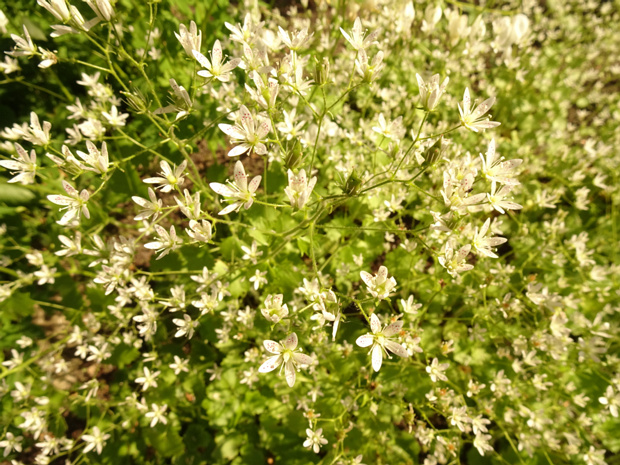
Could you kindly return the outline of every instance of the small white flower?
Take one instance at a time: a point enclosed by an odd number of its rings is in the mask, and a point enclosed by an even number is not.
[[[184,161],[177,167],[171,168],[167,161],[163,160],[159,163],[162,170],[159,177],[155,177],[144,179],[143,182],[149,184],[159,184],[158,189],[165,193],[170,192],[176,188],[179,185],[183,184],[184,180],[183,174],[188,162]]]
[[[145,412],[145,417],[151,419],[150,426],[151,428],[155,426],[158,422],[163,424],[167,424],[167,419],[164,414],[167,409],[167,404],[163,404],[162,406],[158,406],[157,404],[153,403],[151,405],[151,411]]]
[[[517,210],[523,208],[522,206],[514,202],[505,199],[510,193],[512,189],[512,185],[504,185],[497,189],[497,185],[496,181],[492,181],[491,192],[487,194],[487,198],[490,205],[496,210],[503,214],[505,213],[505,210]]]
[[[138,384],[142,384],[142,391],[146,391],[150,387],[157,387],[158,385],[156,380],[157,376],[161,373],[160,371],[152,372],[147,368],[149,367],[144,367],[143,370],[144,376],[136,378],[135,381]]]
[[[182,239],[178,238],[174,226],[171,226],[169,232],[159,225],[155,224],[154,227],[158,235],[158,241],[150,242],[144,245],[145,248],[156,250],[156,253],[160,254],[157,258],[158,260],[165,256],[170,252],[177,249],[183,245]]]
[[[161,199],[158,199],[153,189],[149,187],[148,190],[148,194],[150,201],[140,197],[136,196],[132,196],[132,200],[142,208],[142,209],[134,218],[135,221],[140,221],[145,220],[151,217],[153,222],[157,219],[163,207],[163,203]]]
[[[179,327],[176,333],[175,332],[175,337],[182,337],[186,335],[190,340],[193,336],[195,328],[198,326],[199,322],[197,321],[193,321],[188,314],[184,314],[182,319],[173,319],[174,324]]]
[[[254,201],[255,193],[260,183],[261,179],[260,175],[255,177],[248,183],[246,174],[242,163],[237,160],[234,170],[234,182],[228,181],[228,185],[217,183],[210,183],[210,188],[217,193],[226,197],[230,197],[233,202],[217,214],[224,215],[234,211],[238,212],[243,205],[246,210],[250,208]]]
[[[76,151],[77,155],[85,162],[87,166],[82,166],[83,169],[101,174],[105,174],[109,168],[109,159],[106,142],[102,143],[101,150],[97,149],[95,145],[90,141],[86,141],[88,153],[85,153],[81,151]]]
[[[442,83],[439,83],[440,79],[439,74],[436,74],[431,77],[430,81],[426,82],[424,80],[419,74],[416,74],[416,78],[418,83],[421,102],[422,106],[429,111],[433,111],[437,105],[446,88],[449,81],[449,77],[446,77]]]
[[[83,448],[83,453],[86,453],[96,448],[97,453],[100,455],[103,449],[106,440],[110,438],[110,434],[102,433],[99,428],[96,426],[91,429],[91,434],[86,434],[82,435],[81,439],[87,443],[84,449]]]
[[[521,183],[512,177],[515,175],[514,170],[520,166],[523,160],[519,159],[516,159],[504,161],[504,157],[499,157],[496,151],[495,139],[492,139],[489,144],[486,157],[480,154],[482,165],[481,174],[491,181],[492,181],[513,186]]]
[[[462,124],[467,128],[477,133],[481,129],[491,129],[500,125],[501,123],[493,121],[489,121],[489,117],[483,117],[488,112],[495,102],[495,97],[491,97],[478,105],[474,104],[472,108],[471,103],[471,99],[469,90],[467,87],[464,93],[463,100],[458,106]]]
[[[219,40],[216,40],[211,53],[211,60],[208,59],[196,49],[192,50],[193,57],[206,69],[198,71],[197,74],[208,79],[214,78],[222,82],[228,82],[230,79],[230,72],[240,64],[241,60],[240,58],[235,58],[223,65],[223,55],[221,45]]]
[[[370,350],[372,361],[372,367],[376,373],[380,370],[382,363],[384,353],[387,358],[391,358],[388,351],[393,353],[403,358],[409,357],[407,350],[399,343],[391,339],[401,331],[403,325],[403,321],[399,320],[387,325],[382,330],[380,320],[374,313],[370,317],[370,325],[372,333],[368,333],[357,338],[356,343],[361,348],[372,346]]]
[[[309,198],[316,184],[317,180],[316,176],[313,177],[308,181],[305,170],[302,168],[296,176],[292,170],[288,169],[288,177],[289,183],[285,190],[285,192],[289,199],[292,207],[302,209]]]
[[[202,36],[202,32],[198,30],[195,22],[191,20],[189,31],[183,23],[179,27],[179,33],[174,32],[176,37],[183,47],[185,51],[189,57],[193,57],[193,50],[200,51],[201,47]]]
[[[598,399],[600,403],[604,405],[608,408],[610,412],[613,417],[618,418],[619,414],[620,402],[620,392],[615,394],[612,386],[608,386],[605,393],[605,396],[602,396]]]
[[[394,277],[387,278],[388,274],[388,268],[382,265],[375,276],[373,276],[369,273],[365,271],[361,271],[360,274],[361,278],[366,285],[370,293],[377,299],[382,300],[388,298],[389,294],[393,291],[397,284]]]
[[[480,229],[476,228],[472,243],[474,247],[480,254],[493,258],[498,258],[498,255],[495,253],[493,248],[506,242],[508,239],[501,237],[486,237],[489,230],[491,220],[489,217]]]
[[[12,160],[0,160],[0,166],[13,171],[12,176],[15,172],[19,173],[7,182],[9,183],[16,183],[18,182],[24,185],[33,184],[37,168],[35,151],[31,150],[30,155],[21,145],[14,143],[15,149],[19,157],[12,156]]]
[[[55,204],[64,207],[59,210],[68,210],[66,212],[58,223],[62,225],[65,225],[75,219],[80,220],[80,214],[82,214],[88,219],[90,218],[90,214],[86,204],[90,197],[89,193],[85,189],[78,193],[78,191],[70,184],[67,181],[63,180],[62,185],[68,196],[60,195],[47,195],[48,200]]]
[[[194,220],[190,220],[189,229],[186,227],[186,231],[189,236],[196,241],[201,242],[209,242],[212,237],[212,226],[209,221],[203,220],[200,222]]]
[[[286,381],[290,388],[295,385],[296,373],[300,365],[309,365],[313,364],[313,358],[300,352],[301,349],[297,349],[298,341],[296,333],[291,333],[281,344],[271,340],[265,340],[263,344],[266,350],[274,355],[266,360],[259,368],[259,373],[267,373],[273,371],[280,366],[280,373],[284,368]]]
[[[443,372],[449,367],[449,363],[444,363],[440,364],[437,358],[434,358],[429,366],[426,367],[426,370],[430,377],[433,382],[437,382],[438,379],[442,381],[447,381],[448,379]]]
[[[22,447],[21,443],[24,437],[20,436],[15,436],[10,432],[6,432],[5,438],[0,442],[0,448],[4,448],[3,456],[6,457],[10,454],[13,449],[17,452],[22,452]]]
[[[350,34],[345,31],[344,29],[340,28],[342,34],[348,42],[352,45],[355,50],[360,50],[365,49],[373,43],[379,33],[378,29],[364,38],[366,31],[362,28],[362,23],[359,17],[355,19],[355,22]]]
[[[307,439],[303,442],[303,447],[311,448],[314,452],[318,454],[320,450],[321,446],[327,444],[328,442],[322,435],[322,427],[314,431],[310,428],[306,429]]]
[[[459,273],[471,270],[475,267],[467,263],[466,261],[471,249],[471,243],[461,247],[456,253],[454,249],[455,244],[451,241],[449,241],[445,244],[443,255],[439,256],[438,261],[448,272],[452,277],[456,277]]]
[[[232,138],[233,143],[238,144],[227,153],[229,157],[239,156],[249,151],[253,151],[259,155],[265,155],[267,151],[265,144],[262,142],[271,130],[271,125],[269,121],[258,117],[254,117],[245,105],[241,105],[238,114],[238,120],[235,125],[225,124],[219,124],[218,127],[227,135]]]
[[[268,320],[274,324],[279,322],[283,318],[287,317],[289,313],[288,309],[287,304],[282,304],[283,298],[283,294],[278,294],[276,295],[268,295],[265,301],[265,307],[261,311],[262,315]]]

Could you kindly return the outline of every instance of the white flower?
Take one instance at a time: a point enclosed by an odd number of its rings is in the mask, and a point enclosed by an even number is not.
[[[486,157],[481,154],[480,155],[482,162],[481,174],[487,178],[488,180],[512,186],[520,184],[520,182],[512,177],[516,174],[512,172],[520,166],[523,160],[519,159],[504,161],[504,157],[499,157],[496,151],[495,139],[492,139],[489,144]]]
[[[118,109],[114,104],[109,112],[102,112],[102,116],[106,117],[108,124],[114,127],[122,127],[126,125],[126,119],[130,116],[126,113],[119,113]]]
[[[449,363],[444,363],[440,364],[437,358],[434,358],[429,366],[426,367],[426,370],[430,377],[433,382],[436,382],[438,379],[442,381],[447,381],[448,379],[443,372],[449,367]]]
[[[483,255],[493,258],[498,258],[498,255],[493,251],[493,247],[506,243],[507,239],[502,237],[486,237],[488,231],[490,226],[491,219],[489,217],[485,222],[480,230],[476,227],[474,238],[472,242],[474,248]]]
[[[250,260],[253,264],[257,264],[258,258],[263,255],[263,251],[258,251],[258,244],[254,239],[250,247],[244,245],[240,247],[244,253],[242,257],[243,260]]]
[[[192,102],[188,93],[184,87],[177,84],[175,80],[171,78],[169,82],[173,90],[171,97],[172,102],[170,105],[156,109],[153,114],[162,114],[176,111],[177,113],[175,120],[178,120],[189,114],[192,106]]]
[[[58,238],[64,247],[64,248],[54,253],[59,256],[65,256],[69,257],[83,253],[81,242],[82,234],[77,230],[73,239],[63,235],[59,235]]]
[[[88,154],[81,151],[76,151],[77,155],[85,162],[87,166],[82,166],[83,169],[101,174],[105,174],[108,170],[109,166],[109,159],[106,142],[102,143],[101,150],[97,149],[95,145],[87,139],[86,143]]]
[[[279,26],[278,28],[279,36],[282,41],[288,48],[292,50],[297,51],[306,45],[310,41],[314,34],[312,33],[308,35],[308,30],[309,29],[305,28],[299,31],[289,33]]]
[[[205,220],[199,222],[195,220],[190,220],[189,227],[190,228],[186,228],[186,231],[189,236],[196,241],[201,242],[209,242],[212,237],[212,226],[210,222]]]
[[[223,55],[221,45],[219,40],[216,40],[213,47],[211,55],[211,60],[208,59],[196,49],[192,50],[193,57],[206,69],[198,71],[198,75],[209,79],[214,78],[222,82],[228,82],[230,79],[230,72],[240,64],[241,60],[240,58],[235,58],[223,65]]]
[[[11,34],[11,37],[14,41],[16,45],[12,52],[6,52],[6,54],[14,57],[23,56],[33,56],[37,54],[37,48],[32,41],[28,29],[23,24],[24,38],[23,38],[16,34]]]
[[[134,218],[135,221],[141,221],[149,218],[152,216],[152,221],[155,221],[158,217],[163,207],[163,203],[161,199],[158,199],[153,189],[149,187],[148,190],[148,194],[150,201],[140,197],[132,196],[132,200],[141,207],[143,208]]]
[[[219,124],[218,127],[226,134],[232,138],[232,143],[239,144],[228,152],[229,157],[239,156],[249,151],[253,151],[259,155],[263,155],[267,153],[266,145],[262,142],[271,130],[271,126],[268,120],[261,120],[257,117],[254,117],[245,105],[241,105],[238,114],[238,121],[234,126],[229,124]]]
[[[162,406],[158,406],[157,404],[153,403],[151,405],[151,411],[145,413],[145,418],[151,418],[150,427],[154,427],[158,422],[163,424],[167,424],[167,419],[164,414],[167,409],[167,404],[163,404]]]
[[[388,268],[382,265],[375,276],[373,276],[369,273],[365,271],[361,271],[360,274],[361,278],[366,285],[371,295],[377,299],[382,300],[387,298],[397,284],[394,277],[388,278]]]
[[[421,29],[424,32],[431,32],[434,28],[436,24],[440,21],[442,14],[442,8],[430,2],[425,11],[424,18]]]
[[[27,133],[23,135],[24,140],[28,141],[35,145],[46,146],[50,143],[51,138],[50,135],[51,123],[44,121],[41,127],[40,121],[35,112],[31,112],[31,122]]]
[[[374,42],[379,32],[378,30],[374,31],[366,37],[364,37],[366,31],[362,27],[362,23],[359,17],[355,21],[350,34],[345,31],[344,29],[340,28],[341,32],[347,41],[352,45],[355,50],[365,49]]]
[[[289,199],[292,207],[300,209],[303,208],[310,196],[316,184],[317,180],[316,176],[313,177],[308,181],[305,170],[302,168],[296,176],[292,170],[288,169],[288,176],[289,184],[285,189],[285,193]]]
[[[82,435],[81,439],[87,443],[86,447],[83,449],[83,453],[86,453],[96,448],[97,453],[100,455],[105,444],[105,441],[110,438],[110,434],[105,434],[101,432],[99,428],[96,426],[91,429],[92,434],[86,434]]]
[[[267,351],[275,355],[266,360],[259,368],[259,373],[268,373],[280,367],[280,373],[284,368],[286,381],[289,387],[294,387],[296,376],[296,371],[299,365],[309,365],[313,364],[313,359],[306,354],[300,353],[301,349],[297,349],[298,341],[296,333],[291,333],[281,344],[271,340],[265,340],[263,344]]]
[[[90,214],[86,204],[90,196],[88,192],[84,189],[79,193],[73,186],[63,179],[62,184],[68,196],[60,195],[47,195],[48,200],[55,204],[64,207],[59,210],[68,210],[66,212],[58,223],[62,225],[66,225],[74,219],[80,220],[80,214],[82,214],[88,219],[90,218]]]
[[[38,5],[45,8],[50,13],[60,21],[65,22],[71,18],[71,14],[67,5],[66,0],[50,0],[49,2],[45,0],[37,0]]]
[[[357,338],[356,343],[359,346],[364,348],[372,345],[370,351],[372,359],[372,366],[375,372],[379,371],[381,367],[384,353],[389,358],[391,358],[387,350],[401,357],[405,358],[409,357],[407,350],[399,343],[391,339],[400,332],[403,325],[403,321],[399,320],[388,325],[381,329],[381,323],[375,313],[370,316],[370,325],[372,333],[368,333]]]
[[[7,182],[14,183],[18,182],[24,185],[33,184],[37,168],[36,159],[36,154],[34,150],[31,150],[30,154],[20,145],[14,142],[14,146],[19,158],[12,156],[12,160],[0,160],[0,166],[19,173]],[[15,174],[13,171],[11,174]]]
[[[183,174],[188,162],[184,161],[177,167],[171,168],[168,162],[163,160],[159,163],[162,170],[159,177],[154,177],[143,180],[144,183],[151,184],[159,184],[159,189],[165,193],[170,192],[175,189],[178,185],[183,184],[184,180]]]
[[[400,300],[401,305],[403,312],[411,314],[416,314],[418,313],[418,309],[422,307],[422,304],[417,304],[416,305],[415,300],[413,295],[410,295],[406,301],[403,299]]]
[[[372,130],[388,139],[392,139],[399,140],[402,136],[402,115],[393,120],[388,123],[382,113],[380,113],[378,119],[379,126],[372,127]]]
[[[478,105],[474,104],[472,108],[471,103],[471,99],[469,90],[467,87],[464,93],[463,100],[458,106],[462,124],[469,129],[477,133],[480,129],[491,129],[500,125],[501,123],[493,121],[489,121],[490,116],[484,117],[493,105],[495,101],[495,97],[488,98],[488,99]]]
[[[22,447],[21,443],[24,437],[20,436],[15,436],[10,432],[6,432],[5,438],[0,442],[0,448],[4,448],[3,456],[6,457],[10,454],[13,449],[17,452],[22,452]]]
[[[243,205],[246,210],[250,208],[254,201],[255,193],[260,183],[261,179],[260,175],[255,177],[248,183],[246,174],[242,163],[237,160],[234,170],[234,182],[228,181],[228,186],[220,183],[210,183],[210,188],[217,193],[225,197],[229,197],[233,202],[217,214],[224,215],[234,211],[239,211]]]
[[[425,82],[423,78],[418,74],[415,75],[418,83],[421,103],[428,111],[434,110],[445,90],[449,81],[449,77],[446,77],[442,83],[439,83],[440,79],[439,73],[432,76],[429,82]]]
[[[322,435],[322,427],[314,431],[310,428],[306,429],[307,439],[304,441],[303,446],[304,447],[312,448],[313,451],[318,454],[321,446],[327,444],[328,442]]]
[[[444,245],[444,254],[438,257],[439,262],[448,272],[451,276],[456,277],[458,273],[468,271],[474,268],[474,265],[467,264],[466,260],[471,250],[471,244],[468,244],[462,247],[455,253],[454,248],[454,244],[451,240]]]
[[[517,210],[523,208],[522,206],[514,202],[505,199],[506,196],[508,196],[512,189],[511,185],[502,185],[498,191],[496,181],[492,181],[491,189],[490,193],[486,194],[489,204],[496,210],[503,214],[505,213],[505,210]]]
[[[174,226],[170,227],[169,233],[160,225],[155,224],[154,227],[158,235],[158,241],[150,242],[144,245],[145,248],[156,250],[156,253],[161,253],[156,259],[160,259],[165,256],[170,252],[177,249],[183,245],[183,241],[177,237]]]
[[[261,309],[261,313],[266,319],[275,324],[279,322],[283,318],[287,317],[289,313],[288,309],[287,304],[282,304],[283,298],[283,294],[278,294],[276,295],[268,295],[265,301],[265,308]]]
[[[175,337],[182,337],[186,335],[190,340],[193,336],[195,328],[198,326],[199,322],[197,321],[193,321],[188,314],[184,314],[182,319],[173,319],[173,323],[179,327],[176,333],[175,332]]]
[[[179,33],[174,32],[176,37],[183,47],[185,51],[189,57],[193,57],[193,50],[200,51],[201,48],[202,32],[197,30],[196,22],[191,21],[189,31],[183,23],[179,27]]]
[[[486,451],[494,451],[493,447],[488,443],[492,438],[492,436],[488,434],[483,434],[481,433],[476,435],[473,444],[480,454],[480,455],[484,456]]]
[[[144,375],[143,377],[139,377],[134,380],[138,384],[142,384],[142,391],[146,391],[150,387],[158,387],[156,379],[161,372],[160,371],[152,372],[151,373],[147,366],[143,368]]]
[[[608,386],[605,393],[605,396],[603,396],[598,399],[600,403],[608,407],[610,412],[613,417],[618,418],[619,414],[620,400],[620,393],[614,393],[614,390],[612,386]]]
[[[183,359],[180,357],[176,355],[174,355],[174,363],[170,364],[169,365],[170,368],[174,370],[174,375],[178,375],[182,372],[189,372],[188,363],[189,365],[189,360],[187,359]]]
[[[101,21],[109,21],[113,18],[115,13],[113,8],[109,0],[84,0],[89,6]]]

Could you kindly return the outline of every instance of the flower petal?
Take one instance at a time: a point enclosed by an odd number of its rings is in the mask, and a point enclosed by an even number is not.
[[[267,373],[272,371],[276,369],[282,362],[282,358],[280,355],[276,355],[272,357],[271,357],[264,362],[259,368],[258,371],[261,373]]]

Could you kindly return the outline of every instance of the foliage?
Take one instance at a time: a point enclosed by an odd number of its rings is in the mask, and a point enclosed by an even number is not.
[[[620,457],[620,373],[618,317],[619,100],[617,90],[618,2],[548,1],[481,2],[319,1],[278,9],[275,4],[179,1],[39,0],[37,7],[23,1],[1,4],[2,79],[0,211],[0,371],[0,448],[11,463],[285,464],[617,463]]]

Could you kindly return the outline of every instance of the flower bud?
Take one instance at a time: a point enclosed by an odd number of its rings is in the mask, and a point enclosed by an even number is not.
[[[445,150],[443,143],[443,136],[441,136],[432,146],[428,148],[424,154],[424,161],[423,165],[428,166],[433,166],[436,162],[440,160]]]

